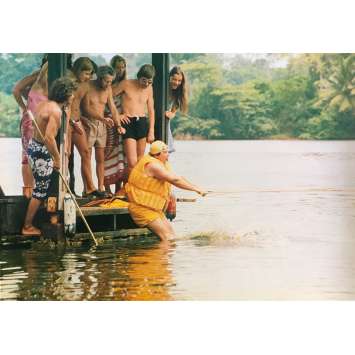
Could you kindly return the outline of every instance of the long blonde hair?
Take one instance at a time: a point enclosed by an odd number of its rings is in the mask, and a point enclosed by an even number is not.
[[[127,78],[127,66],[126,61],[122,56],[116,55],[110,59],[110,66],[115,70],[116,70],[115,68],[118,63],[123,63],[125,67],[124,73],[122,77],[118,77],[116,73],[116,75],[114,80],[112,84],[117,84],[123,80],[126,80]]]

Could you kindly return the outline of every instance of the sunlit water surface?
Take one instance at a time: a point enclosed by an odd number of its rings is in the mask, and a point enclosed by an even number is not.
[[[188,141],[176,143],[177,152],[170,159],[176,172],[213,193],[202,199],[188,191],[176,190],[177,197],[197,198],[196,202],[177,203],[177,218],[172,223],[179,236],[168,251],[154,240],[141,238],[93,247],[44,249],[36,246],[25,250],[0,250],[0,299],[43,300],[195,300],[308,299],[355,299],[355,142],[253,141]],[[20,141],[16,139],[0,139],[0,167],[1,185],[7,194],[20,194],[22,185],[20,169]],[[76,155],[77,193],[82,190],[79,174],[80,164]]]

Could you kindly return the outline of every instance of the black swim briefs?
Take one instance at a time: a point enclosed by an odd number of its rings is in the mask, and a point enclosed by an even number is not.
[[[127,123],[123,123],[122,126],[126,129],[126,133],[123,135],[123,139],[132,138],[136,140],[138,140],[147,137],[148,133],[148,119],[145,117],[127,117],[130,119],[130,123],[126,124]]]

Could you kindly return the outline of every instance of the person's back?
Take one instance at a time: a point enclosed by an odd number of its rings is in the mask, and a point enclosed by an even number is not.
[[[144,155],[138,162],[131,172],[127,183],[125,187],[129,201],[145,207],[147,207],[157,211],[163,211],[168,202],[171,183],[156,178],[147,173],[146,168],[151,163],[157,164],[165,170],[170,171],[170,166],[168,162],[162,162],[150,155]]]
[[[47,197],[48,191],[52,177],[53,169],[60,170],[60,156],[55,138],[61,125],[61,114],[64,107],[71,104],[75,88],[75,84],[68,78],[60,78],[53,82],[49,95],[49,101],[39,103],[35,115],[35,124],[36,128],[33,137],[28,146],[28,155],[35,183],[31,199],[27,209],[24,225],[22,229],[22,234],[39,236],[42,232],[32,224],[34,217],[40,205]]]
[[[48,63],[45,63],[41,69],[37,78],[35,82],[32,86],[28,94],[28,98],[27,107],[34,115],[39,105],[39,104],[44,101],[48,100]]]
[[[38,104],[36,112],[34,116],[39,129],[40,129],[43,137],[46,130],[48,123],[50,117],[54,117],[56,119],[59,129],[60,125],[61,110],[58,106],[54,101],[44,101]],[[33,137],[37,142],[44,143],[42,138],[40,134],[37,129],[35,129]],[[58,120],[59,117],[59,122]]]

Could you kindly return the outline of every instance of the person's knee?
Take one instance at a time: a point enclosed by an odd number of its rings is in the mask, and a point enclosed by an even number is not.
[[[128,160],[128,167],[129,169],[133,169],[137,163],[137,158],[135,157],[130,157]]]
[[[95,156],[96,163],[101,164],[105,163],[104,162],[104,153],[102,148],[102,152],[101,149],[101,147],[99,151],[96,151]]]
[[[83,148],[82,147],[79,151],[80,156],[83,161],[90,161],[91,157],[91,152],[89,148],[87,147]]]
[[[96,158],[95,159],[97,164],[104,164],[104,159],[100,157],[96,156]]]
[[[174,231],[171,226],[167,224],[162,222],[163,223],[159,223],[159,225],[156,225],[156,223],[149,225],[148,228],[162,240],[167,240],[171,239],[175,237],[175,235]]]
[[[172,238],[171,234],[166,230],[163,230],[159,231],[159,233],[156,233],[159,238],[163,241],[166,241]]]
[[[168,221],[167,230],[168,232],[166,233],[168,233],[170,238],[175,238],[175,232],[173,228],[169,222]]]
[[[165,236],[167,240],[175,239],[176,237],[174,230],[170,227],[165,233]]]

